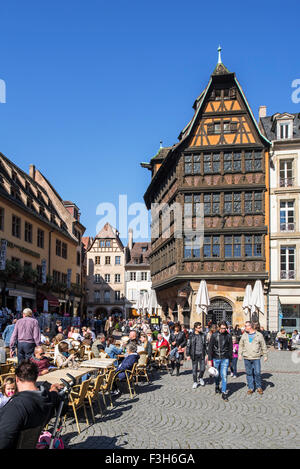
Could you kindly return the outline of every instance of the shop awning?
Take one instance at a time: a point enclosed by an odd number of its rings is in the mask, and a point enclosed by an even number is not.
[[[43,292],[38,292],[39,301],[48,300],[48,305],[52,307],[59,307],[60,305],[58,298],[48,292],[47,293]]]

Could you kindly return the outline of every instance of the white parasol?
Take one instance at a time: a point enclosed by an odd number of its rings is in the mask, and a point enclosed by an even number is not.
[[[196,312],[199,314],[203,313],[207,314],[208,307],[210,304],[206,281],[205,280],[201,280],[198,291],[196,297],[195,303],[196,307]]]

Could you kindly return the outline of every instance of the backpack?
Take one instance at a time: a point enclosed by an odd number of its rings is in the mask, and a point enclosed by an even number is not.
[[[36,449],[49,449],[50,444],[51,440],[51,433],[47,431],[43,431],[40,436],[38,442],[36,446]],[[55,438],[54,441],[53,449],[64,449],[64,444],[61,438]]]

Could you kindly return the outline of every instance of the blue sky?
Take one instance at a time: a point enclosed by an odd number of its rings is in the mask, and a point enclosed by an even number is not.
[[[63,199],[74,201],[80,208],[87,235],[94,236],[101,216],[95,214],[98,203],[109,202],[116,205],[118,211],[118,194],[127,194],[129,204],[143,202],[143,195],[150,181],[150,173],[140,167],[140,162],[149,160],[158,151],[160,139],[166,147],[177,142],[177,136],[193,115],[192,104],[206,85],[217,61],[217,46],[221,44],[223,61],[230,71],[235,71],[256,118],[259,105],[267,104],[268,114],[285,111],[300,112],[300,105],[292,102],[292,80],[300,79],[299,24],[300,2],[291,1],[287,4],[277,1],[253,2],[246,4],[238,1],[214,2],[164,0],[147,2],[140,0],[106,2],[102,0],[11,1],[1,3],[0,79],[5,81],[7,89],[6,104],[0,104],[0,151],[28,173],[29,164],[35,164],[52,183]]]

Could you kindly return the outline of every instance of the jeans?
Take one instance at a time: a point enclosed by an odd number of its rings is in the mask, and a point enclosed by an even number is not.
[[[245,368],[246,372],[247,382],[249,390],[253,390],[254,392],[254,383],[256,388],[256,389],[261,388],[261,363],[260,359],[250,360],[244,359]]]
[[[36,346],[35,343],[19,342],[18,341],[17,347],[17,351],[18,363],[26,359],[29,359],[33,354],[34,350]]]
[[[233,376],[237,376],[237,367],[238,359],[239,358],[235,357],[232,359],[231,366],[231,372],[235,375]]]
[[[198,372],[198,367],[199,369],[199,379],[203,377],[205,370],[205,358],[203,358],[200,356],[196,356],[194,360],[192,360],[192,364],[193,380],[195,384],[198,380],[197,378]]]
[[[229,364],[229,359],[213,359],[214,367],[218,370],[219,374],[215,379],[215,382],[216,386],[219,386],[220,380],[221,378],[222,382],[221,385],[221,389],[222,393],[225,393],[227,389],[227,375]]]

